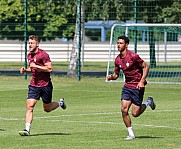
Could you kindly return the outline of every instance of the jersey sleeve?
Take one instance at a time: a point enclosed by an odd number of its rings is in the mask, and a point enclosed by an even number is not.
[[[141,57],[140,59],[140,56],[137,54],[135,54],[133,58],[133,61],[136,62],[137,65],[141,66],[144,61]]]
[[[117,61],[117,59],[116,57],[114,64],[114,71],[120,71],[120,69],[119,65]]]
[[[28,60],[28,64],[30,65],[33,61],[34,63],[34,59],[31,58],[31,54],[29,53],[28,53],[27,58]]]
[[[47,52],[44,51],[42,54],[43,54],[43,62],[44,64],[50,62],[51,62],[50,56],[49,56]]]

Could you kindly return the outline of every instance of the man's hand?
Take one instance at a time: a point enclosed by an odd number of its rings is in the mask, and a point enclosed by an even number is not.
[[[20,72],[22,75],[25,71],[26,72],[25,66],[24,68],[23,66],[20,70]]]
[[[145,86],[147,83],[147,81],[145,79],[141,79],[137,86],[138,90],[139,89],[145,88]]]
[[[107,76],[107,79],[108,81],[113,79],[113,74],[111,74]]]
[[[107,76],[107,77],[108,82],[110,80],[116,80],[119,76],[119,72],[114,72],[114,74],[111,74]]]
[[[137,86],[138,89],[141,89],[145,87],[144,83],[141,81],[140,81]]]

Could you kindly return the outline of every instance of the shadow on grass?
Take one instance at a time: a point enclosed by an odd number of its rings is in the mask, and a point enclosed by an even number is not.
[[[154,139],[158,138],[162,138],[164,137],[151,136],[136,136],[136,138],[141,139],[146,139],[150,138]]]
[[[29,136],[44,136],[48,135],[52,136],[55,135],[53,136],[58,135],[72,135],[69,133],[42,133],[40,134],[32,134]]]
[[[4,131],[6,130],[0,129],[0,131]]]

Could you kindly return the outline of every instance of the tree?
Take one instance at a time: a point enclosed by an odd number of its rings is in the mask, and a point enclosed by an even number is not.
[[[40,39],[43,40],[52,40],[56,38],[66,37],[68,38],[72,38],[73,34],[73,29],[72,24],[68,24],[70,22],[74,24],[75,20],[74,14],[75,15],[73,7],[74,3],[67,0],[62,1],[56,0],[28,0],[27,3],[27,22],[28,34],[35,34],[39,35]],[[23,26],[24,18],[24,8],[22,0],[7,0],[9,1],[2,0],[4,1],[0,1],[0,7],[1,5],[0,14],[0,19],[1,17],[0,24],[0,38],[3,39],[7,38],[8,39],[16,39],[23,40],[24,24]]]
[[[0,14],[0,39],[2,39],[6,38],[11,39],[20,38],[20,34],[22,37],[22,41],[23,39],[23,24],[23,17],[22,17],[24,12],[23,7],[20,0],[15,0],[17,1],[11,0],[7,0],[9,1],[0,1],[0,7],[1,5]],[[16,25],[11,24],[10,22],[12,22],[16,24]],[[14,37],[10,36],[14,34]]]
[[[180,0],[171,0],[169,4],[170,5],[165,6],[167,7],[162,8],[162,10],[160,14],[158,15],[158,19],[164,21],[162,22],[171,23],[181,23],[181,16],[180,18],[181,10],[181,4]]]
[[[68,76],[77,78],[77,76],[80,80],[78,73],[78,66],[80,69],[80,53],[81,45],[80,45],[82,41],[82,31],[83,27],[82,29],[82,24],[84,24],[84,11],[80,0],[79,0],[77,6],[77,15],[76,19],[75,32],[74,36],[72,49],[70,57],[70,61],[69,68],[67,74]]]
[[[110,7],[108,6],[115,5],[115,8],[120,8],[121,4],[122,5],[119,1],[120,0],[99,0],[101,1],[93,0],[90,3],[90,1],[85,0],[82,2],[79,0],[77,1],[80,2],[80,5],[77,5],[77,16],[76,21],[75,32],[73,41],[73,45],[70,57],[70,61],[69,68],[67,74],[68,76],[78,78],[80,81],[80,66],[81,68],[80,59],[80,50],[82,47],[81,45],[85,43],[82,43],[82,40],[84,36],[85,28],[84,27],[85,19],[89,20],[89,19],[93,20],[99,18],[97,19],[104,20],[108,20],[110,19],[109,12]],[[115,18],[119,19],[118,15],[121,11],[118,9],[116,9],[117,16],[116,14],[115,17]],[[85,14],[86,9],[90,9],[90,13],[86,15]],[[81,11],[80,13],[82,14],[79,14],[79,8],[80,10]],[[82,30],[81,31],[81,32],[78,31]],[[80,8],[78,7],[82,7]],[[79,72],[79,76],[78,74]],[[103,7],[100,7],[101,6]],[[79,24],[80,23],[82,24]]]
[[[162,1],[158,0],[154,0],[150,1],[143,1],[138,4],[140,5],[144,5],[149,6],[151,7],[146,7],[142,9],[144,10],[140,10],[138,11],[142,13],[138,14],[144,16],[142,17],[144,21],[144,22],[149,23],[163,23],[162,20],[159,20],[158,17],[162,11],[163,8],[168,6],[173,2],[169,1],[165,1],[164,4]],[[150,50],[150,66],[151,68],[155,68],[156,67],[156,63],[155,46],[155,38],[154,31],[153,27],[149,27],[148,36],[149,38],[148,39]],[[139,8],[141,8],[140,6]]]
[[[71,56],[69,70],[69,74],[72,74],[76,76],[78,67],[79,58],[80,58],[78,50],[78,42],[82,42],[80,40],[78,41],[80,33],[78,33],[78,18],[76,18],[77,4],[77,0],[28,0],[28,4],[27,7],[28,11],[27,16],[27,22],[28,34],[38,34],[41,40],[52,40],[56,38],[60,38],[65,37],[69,39],[73,39],[73,47],[71,52]],[[162,0],[122,0],[124,1],[116,0],[78,0],[81,1],[82,10],[81,15],[82,13],[81,22],[82,29],[81,36],[84,37],[84,26],[83,28],[84,21],[95,20],[103,20],[103,22],[109,20],[125,21],[130,20],[134,20],[134,2],[137,1],[137,20],[144,20],[145,23],[163,23],[166,17],[168,23],[179,23],[180,21],[180,0],[167,0],[163,2]],[[24,23],[24,13],[23,0],[1,0],[0,3],[1,8],[0,11],[0,39],[15,39],[24,40],[23,34],[24,30],[23,21]],[[151,46],[151,61],[155,62],[154,36],[154,32],[149,34],[154,37],[150,40]]]

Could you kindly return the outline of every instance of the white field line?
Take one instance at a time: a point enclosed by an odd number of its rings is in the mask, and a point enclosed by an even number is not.
[[[81,116],[96,115],[109,115],[118,114],[121,112],[109,112],[107,113],[89,113],[75,114],[60,115],[52,116],[35,117],[34,115],[33,119],[44,119],[51,118],[64,117]],[[4,118],[0,117],[0,120],[9,121],[13,121],[24,120],[24,118]]]
[[[73,123],[79,123],[94,124],[104,124],[117,125],[121,125],[124,123],[114,122],[107,122],[103,121],[105,122],[97,121],[93,121],[89,122],[83,121],[76,121],[62,120],[48,120],[46,121],[58,122]],[[161,126],[146,124],[132,124],[134,125],[144,127],[160,128],[166,128],[178,130],[181,130],[181,128],[169,126]]]
[[[102,112],[104,113],[99,112],[101,113],[90,113],[76,114],[72,114],[62,115],[52,116],[38,117],[34,117],[34,119],[45,119],[49,118],[66,117],[71,117],[80,116],[97,115],[107,115],[120,114],[120,112]],[[115,122],[111,122],[93,121],[89,122],[83,121],[79,121],[63,120],[46,120],[49,121],[58,121],[72,123],[80,123],[97,124],[104,124],[119,125],[123,123]],[[162,128],[166,128],[178,130],[181,130],[181,128],[169,126],[161,126],[145,124],[134,124],[132,125],[136,125],[144,127]],[[0,117],[0,120],[5,121],[17,121],[24,120],[24,118],[4,118]],[[153,111],[156,112],[180,112],[181,110],[156,110],[158,111]],[[147,112],[149,112],[148,110]]]
[[[110,115],[119,114],[122,112],[99,112],[97,113],[87,113],[73,114],[60,115],[50,116],[37,117],[36,118],[35,115],[33,119],[42,119],[53,118],[62,117],[81,116],[96,115]],[[181,109],[177,109],[179,110],[161,110],[149,111],[145,111],[148,112],[160,113],[165,112],[181,112]],[[13,121],[14,119],[14,121],[18,120],[16,121],[20,120],[24,120],[24,118],[6,118],[0,117],[0,120],[5,120],[9,121],[7,120]]]

